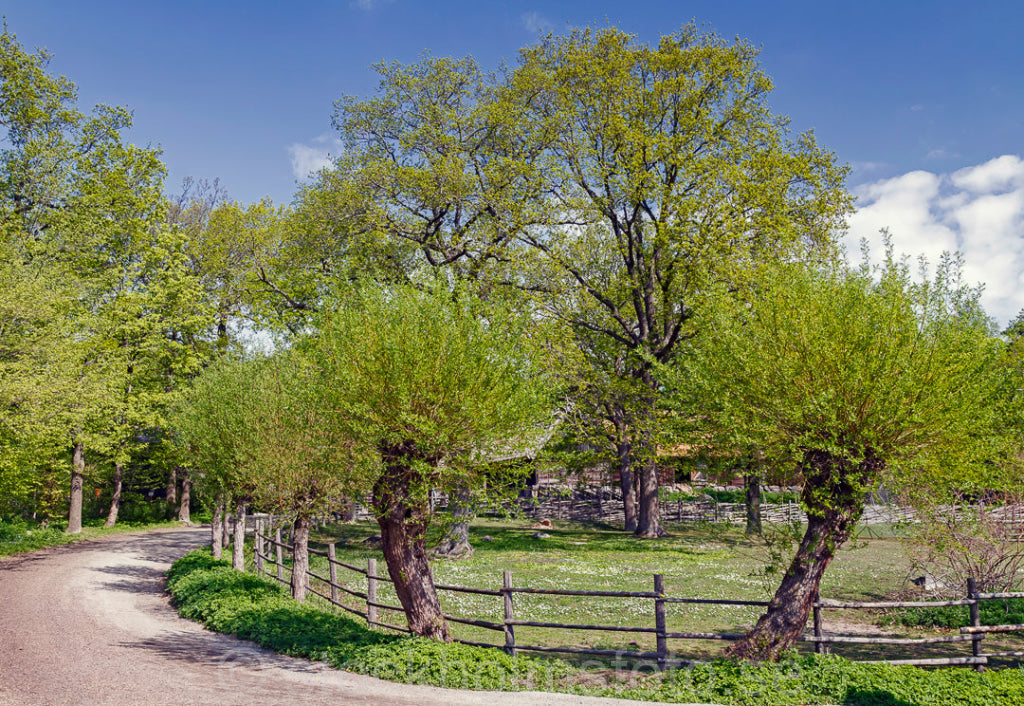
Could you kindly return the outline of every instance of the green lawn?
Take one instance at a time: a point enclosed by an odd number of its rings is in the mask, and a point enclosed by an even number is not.
[[[436,559],[433,564],[436,583],[491,589],[501,588],[503,570],[510,570],[516,587],[582,590],[653,591],[653,574],[662,573],[669,597],[753,600],[767,600],[775,584],[761,576],[767,552],[762,541],[745,538],[741,528],[728,525],[695,524],[667,525],[671,536],[656,540],[639,539],[609,526],[555,522],[551,530],[535,528],[529,520],[478,519],[471,527],[470,537],[476,551],[471,558],[459,560]],[[892,531],[874,529],[875,538],[859,540],[842,549],[828,571],[822,589],[822,597],[852,600],[878,600],[901,590],[908,573],[908,559]],[[516,594],[515,601],[516,618],[535,621],[620,626],[654,627],[653,600],[642,598],[599,598]],[[516,627],[516,644],[640,651],[654,650],[654,638],[651,634]],[[743,632],[753,625],[762,610],[755,606],[668,605],[668,631]],[[370,557],[378,559],[379,572],[386,571],[379,548],[362,541],[378,531],[375,522],[329,525],[314,533],[311,547],[325,550],[327,542],[336,542],[337,559],[363,568]],[[464,617],[500,622],[503,614],[501,597],[441,591],[444,611]],[[720,654],[726,643],[719,641],[673,641],[668,646],[682,658],[709,658]],[[502,645],[503,634],[481,628],[452,624],[455,637]],[[862,611],[836,611],[826,614],[826,630],[831,622],[872,624],[879,617]],[[351,589],[366,591],[366,577],[339,568],[339,579]],[[389,585],[380,583],[377,597],[382,603],[399,603]],[[312,571],[327,576],[326,559],[313,556]],[[398,625],[405,624],[402,615],[383,612],[382,619]],[[919,633],[911,628],[888,628],[905,636]],[[350,606],[365,608],[359,599],[352,598]],[[551,537],[533,538],[538,531],[546,532]]]

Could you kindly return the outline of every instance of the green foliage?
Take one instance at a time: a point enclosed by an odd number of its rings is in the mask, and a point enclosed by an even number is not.
[[[346,437],[377,452],[389,446],[407,444],[415,448],[420,459],[445,459],[445,473],[429,476],[433,487],[447,487],[461,474],[475,474],[480,464],[490,459],[516,455],[536,444],[550,423],[552,392],[548,378],[540,368],[530,332],[535,323],[504,308],[499,302],[480,300],[459,283],[453,289],[439,278],[420,286],[362,284],[335,309],[324,314],[319,333],[302,344],[319,371],[324,408],[332,410],[332,420]],[[413,488],[413,493],[424,493],[428,486]]]
[[[993,470],[988,462],[999,448],[997,421],[992,404],[1004,378],[996,363],[1001,349],[977,303],[978,292],[960,286],[958,262],[944,259],[933,280],[914,284],[907,267],[890,256],[882,267],[852,269],[843,264],[809,267],[799,264],[765,268],[749,305],[724,299],[706,319],[707,334],[694,342],[675,370],[664,370],[676,391],[675,401],[684,418],[701,429],[692,440],[735,448],[757,447],[780,465],[803,463],[809,453],[824,453],[844,463],[859,464],[868,456],[881,462],[864,478],[846,478],[861,494],[883,479],[896,486],[915,485],[934,488],[956,477],[962,485],[967,478],[992,480]],[[830,505],[825,488],[812,489],[814,502]]]
[[[285,654],[329,662],[333,667],[408,683],[429,684],[454,688],[499,689],[522,688],[539,674],[566,673],[566,668],[558,662],[548,663],[523,657],[512,658],[497,650],[383,634],[369,630],[349,618],[292,601],[279,586],[261,578],[234,571],[227,561],[213,560],[205,550],[196,550],[174,563],[168,574],[167,587],[183,617],[199,621],[213,630],[230,633]]]
[[[681,702],[732,704],[739,706],[788,706],[798,704],[841,704],[853,706],[952,706],[961,704],[1009,706],[1018,703],[1024,686],[1024,675],[1018,670],[991,671],[980,673],[960,668],[929,671],[913,667],[853,663],[838,657],[813,655],[803,657],[791,656],[778,663],[718,662],[672,671],[662,680],[650,679],[635,689],[615,690],[614,696]]]
[[[196,279],[188,273],[183,236],[164,227],[163,168],[157,149],[136,147],[122,140],[132,121],[128,109],[100,105],[87,115],[76,106],[77,91],[72,81],[48,74],[49,55],[25,50],[5,25],[0,36],[0,123],[4,130],[0,164],[0,392],[0,478],[6,503],[28,513],[51,509],[37,500],[58,494],[50,477],[55,469],[67,470],[67,449],[81,443],[98,470],[93,481],[110,465],[131,462],[142,440],[165,421],[167,408],[182,380],[195,372],[200,362],[194,346],[197,333],[207,325]]]
[[[205,470],[203,482],[213,493],[225,492],[237,498],[250,497],[262,508],[278,513],[297,514],[307,517],[330,502],[338,502],[343,494],[364,489],[366,464],[353,450],[354,444],[322,404],[321,381],[313,367],[294,351],[283,351],[273,355],[244,359],[226,357],[213,364],[195,381],[174,421],[185,454],[194,467]]]

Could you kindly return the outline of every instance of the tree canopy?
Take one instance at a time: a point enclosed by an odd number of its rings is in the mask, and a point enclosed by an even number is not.
[[[861,517],[867,492],[884,483],[890,487],[919,484],[933,488],[952,478],[992,483],[991,462],[999,457],[1000,427],[995,401],[1004,384],[1005,369],[997,364],[1003,347],[977,303],[978,291],[961,285],[957,260],[944,258],[932,279],[915,283],[907,264],[890,257],[881,266],[853,268],[843,263],[810,266],[794,263],[765,268],[757,278],[753,297],[743,302],[727,296],[706,311],[702,333],[672,367],[662,370],[682,419],[697,432],[690,440],[727,449],[758,448],[769,460],[792,467],[791,479],[803,486],[801,498],[809,523],[803,540],[764,618],[731,652],[742,657],[776,658],[799,636],[825,568]]]

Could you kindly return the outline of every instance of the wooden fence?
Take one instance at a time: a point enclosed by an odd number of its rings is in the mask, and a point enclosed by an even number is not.
[[[668,640],[700,640],[729,641],[741,639],[745,633],[673,632],[667,629],[666,606],[673,604],[767,607],[766,601],[670,597],[665,595],[663,574],[653,574],[652,591],[602,591],[529,588],[514,585],[511,571],[505,570],[501,588],[481,588],[436,584],[438,591],[501,597],[503,610],[500,620],[489,621],[445,614],[448,621],[502,633],[504,641],[493,643],[456,639],[465,644],[499,648],[514,656],[518,650],[648,660],[660,670],[673,666],[699,663],[694,659],[670,658]],[[974,579],[969,579],[967,597],[958,600],[853,602],[819,599],[813,605],[811,631],[801,636],[800,641],[813,643],[815,652],[826,653],[830,644],[861,644],[883,646],[920,646],[971,642],[972,655],[860,661],[926,666],[969,665],[982,669],[990,657],[1024,657],[1024,651],[982,652],[983,641],[986,634],[1024,632],[1024,625],[981,626],[979,605],[982,601],[1024,598],[1024,593],[982,593],[977,591]],[[955,634],[920,638],[907,638],[878,635],[853,635],[827,634],[824,628],[824,611],[856,609],[932,608],[967,605],[971,624]],[[365,619],[372,629],[383,628],[408,633],[408,628],[381,620],[381,611],[404,613],[403,607],[379,602],[377,595],[380,582],[391,583],[390,578],[379,573],[376,559],[370,557],[365,568],[338,561],[333,542],[326,551],[310,549],[310,554],[327,558],[329,577],[308,570],[308,575],[321,583],[315,587],[310,581],[310,592],[336,607]],[[635,627],[532,621],[516,613],[516,594],[609,598],[636,598],[650,600],[653,625]],[[654,635],[656,650],[647,652],[522,644],[516,640],[516,627],[551,628],[576,631],[597,631]],[[280,526],[269,536],[269,521],[256,517],[254,537],[255,570],[287,584],[283,552],[294,548],[283,541]],[[348,588],[337,579],[339,568],[365,576],[368,588],[365,592]],[[358,608],[342,600],[342,594],[358,600]],[[271,573],[268,564],[275,565]]]

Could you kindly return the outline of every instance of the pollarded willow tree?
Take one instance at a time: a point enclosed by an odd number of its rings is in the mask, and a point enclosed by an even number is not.
[[[977,301],[978,291],[960,286],[957,260],[944,258],[933,280],[915,284],[905,263],[895,262],[890,255],[883,266],[853,269],[844,264],[807,268],[799,264],[769,268],[759,277],[755,295],[747,303],[726,299],[708,313],[700,335],[673,369],[661,370],[673,390],[680,415],[701,429],[695,441],[717,443],[720,449],[759,447],[769,459],[789,459],[802,486],[801,502],[809,517],[805,534],[766,611],[749,634],[730,649],[730,655],[746,659],[775,660],[793,644],[803,630],[824,573],[839,547],[849,538],[861,516],[868,492],[883,483],[890,487],[906,485],[939,486],[949,481],[948,468],[963,481],[999,457],[995,398],[1006,370],[996,364],[1002,349]]]
[[[199,376],[174,420],[179,440],[206,490],[225,506],[234,501],[237,522],[243,522],[248,503],[292,519],[293,565],[291,575],[292,596],[302,602],[308,590],[308,542],[313,517],[365,485],[367,463],[361,464],[350,437],[338,435],[345,430],[322,404],[321,380],[315,368],[294,351],[280,351],[271,356],[248,359],[223,358]],[[218,551],[220,529],[215,521],[212,533],[214,553]],[[239,544],[235,541],[236,567],[241,570]]]
[[[374,460],[358,452],[358,446],[346,433],[346,426],[337,424],[331,409],[322,404],[322,380],[316,368],[294,351],[281,351],[270,357],[256,360],[248,368],[252,393],[244,400],[246,425],[251,432],[252,449],[240,473],[255,505],[263,509],[292,518],[293,561],[291,575],[292,598],[303,602],[309,589],[308,565],[308,546],[313,517],[365,488],[367,476],[375,470]]]
[[[342,300],[338,307],[324,314],[318,334],[303,344],[320,371],[324,403],[342,435],[357,442],[379,460],[379,471],[372,480],[372,504],[380,529],[385,560],[412,634],[448,641],[450,637],[434,586],[425,537],[432,520],[429,496],[431,489],[454,492],[482,485],[481,462],[533,443],[551,417],[551,385],[533,356],[528,333],[536,327],[527,317],[514,315],[494,301],[484,302],[470,294],[469,288],[437,278],[417,285],[363,285]]]

